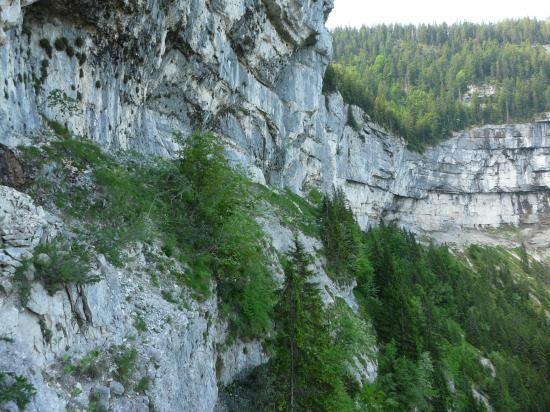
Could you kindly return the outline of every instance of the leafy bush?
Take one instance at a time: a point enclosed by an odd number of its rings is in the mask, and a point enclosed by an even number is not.
[[[6,402],[15,402],[20,409],[23,411],[36,393],[34,386],[28,382],[24,376],[20,376],[10,372],[0,371],[0,405]]]
[[[31,286],[33,281],[40,281],[49,294],[52,295],[69,284],[80,285],[94,283],[101,279],[97,276],[89,275],[90,269],[89,262],[90,258],[89,253],[82,245],[76,243],[72,243],[64,239],[58,238],[49,243],[41,243],[36,247],[32,258],[24,260],[21,266],[17,268],[14,277],[14,284],[17,285],[19,298],[22,305],[26,305],[30,296]]]
[[[31,273],[29,273],[29,270],[32,260],[23,260],[22,265],[17,268],[13,278],[14,284],[17,288],[20,303],[24,306],[27,304],[30,297],[31,287]]]
[[[72,374],[82,377],[87,377],[90,379],[99,379],[107,370],[107,362],[102,356],[102,352],[99,350],[94,350],[73,363],[68,355],[63,358],[63,368],[65,373]]]
[[[134,326],[138,331],[142,332],[146,332],[147,330],[147,325],[143,316],[144,315],[138,314],[135,319]]]
[[[64,138],[43,149],[48,159],[63,164],[66,158],[80,173],[91,168],[96,189],[92,191],[70,186],[71,176],[64,168],[60,168],[61,179],[50,182],[58,206],[69,215],[87,223],[90,240],[97,251],[104,254],[113,264],[122,265],[121,251],[133,242],[147,242],[156,237],[164,241],[163,251],[168,256],[183,263],[187,270],[172,272],[177,281],[193,289],[198,299],[208,298],[215,284],[221,307],[228,320],[235,335],[254,336],[261,334],[271,327],[270,314],[274,304],[274,285],[269,269],[269,261],[264,251],[267,247],[262,230],[255,220],[257,215],[256,196],[250,181],[242,172],[233,169],[225,157],[223,146],[218,138],[209,134],[196,134],[186,139],[179,138],[183,150],[175,161],[138,158],[130,155],[122,162],[104,153],[89,141],[66,138],[66,130],[52,123],[52,127]],[[170,300],[174,300],[169,290],[163,290],[163,296]],[[44,162],[43,156],[32,154],[36,162]],[[40,193],[49,186],[40,184]]]
[[[256,212],[250,182],[242,173],[231,168],[223,153],[223,145],[215,136],[208,134],[198,134],[184,141],[180,139],[182,146],[180,157],[173,169],[169,169],[164,179],[165,184],[162,199],[167,206],[169,229],[186,255],[190,257],[190,273],[188,284],[194,286],[198,292],[204,294],[208,289],[210,275],[217,282],[217,291],[223,311],[228,318],[234,333],[245,336],[254,336],[264,332],[270,328],[270,313],[274,303],[273,293],[274,285],[268,269],[268,260],[264,253],[265,243],[261,229],[254,219]]]
[[[89,263],[90,258],[89,253],[83,246],[76,243],[70,243],[64,240],[58,239],[50,243],[42,243],[38,245],[34,252],[33,263],[36,269],[35,280],[41,281],[48,293],[52,295],[67,285],[72,284],[80,285],[99,281],[99,277],[89,275],[90,268]],[[43,254],[47,256],[40,256]]]
[[[57,51],[62,51],[64,50],[69,46],[67,38],[63,37],[62,38],[58,38],[55,40],[54,45]]]
[[[145,394],[146,391],[149,390],[151,383],[151,378],[147,376],[145,376],[140,379],[136,385],[135,390],[138,393]]]
[[[314,191],[310,191],[313,195],[309,202],[289,190],[280,191],[262,185],[258,185],[254,187],[257,194],[257,198],[267,203],[270,208],[274,208],[278,217],[284,225],[292,229],[297,228],[303,233],[308,236],[315,237],[319,237],[319,215],[318,204],[314,202],[319,200],[319,194]]]
[[[39,42],[39,46],[46,52],[47,55],[51,60],[52,56],[52,52],[53,50],[51,45],[48,39],[44,38],[41,38]]]
[[[114,359],[116,366],[115,377],[123,383],[127,383],[131,378],[135,368],[138,354],[136,348],[122,346],[115,348],[115,354]]]
[[[58,122],[52,120],[48,120],[48,124],[57,135],[64,138],[65,139],[70,139],[71,135],[67,128]]]

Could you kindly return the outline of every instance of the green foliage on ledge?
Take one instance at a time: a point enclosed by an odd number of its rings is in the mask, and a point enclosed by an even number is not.
[[[30,296],[31,283],[37,281],[42,283],[47,292],[51,295],[71,284],[76,285],[90,284],[101,280],[98,276],[90,275],[90,254],[83,245],[59,237],[50,242],[40,243],[35,249],[32,258],[24,260],[21,266],[17,268],[14,278],[18,291],[21,304],[26,305]]]
[[[76,243],[72,243],[57,239],[49,243],[42,243],[38,245],[34,252],[33,263],[36,269],[35,280],[41,281],[49,294],[53,294],[69,284],[74,284],[78,285],[98,282],[100,277],[89,275],[90,269],[89,261],[90,257],[89,253],[83,246]]]
[[[20,376],[10,372],[0,371],[0,406],[5,403],[10,402],[14,402],[20,410],[24,410],[36,393],[34,386],[28,382],[28,381],[24,376]]]
[[[109,155],[90,141],[72,138],[64,127],[54,122],[49,123],[60,138],[43,147],[41,151],[30,149],[25,151],[26,161],[38,169],[46,162],[53,171],[48,175],[39,174],[33,186],[28,189],[34,197],[45,202],[52,198],[68,219],[78,221],[77,227],[99,253],[103,253],[114,265],[124,265],[124,250],[134,242],[152,243],[155,239],[162,239],[164,253],[185,267],[184,273],[173,272],[176,281],[193,289],[197,299],[205,299],[211,296],[214,286],[222,309],[235,335],[252,337],[265,333],[271,328],[270,314],[274,304],[274,283],[269,271],[269,261],[266,255],[267,245],[262,231],[255,219],[257,213],[257,197],[249,180],[244,174],[231,168],[223,153],[223,146],[215,136],[208,134],[196,134],[185,139],[179,138],[182,150],[174,161],[143,157],[126,153]],[[162,291],[167,297],[171,291]]]
[[[271,328],[270,313],[274,303],[274,283],[269,272],[269,263],[265,251],[267,247],[263,232],[254,218],[256,214],[256,203],[251,191],[251,183],[243,174],[231,168],[223,153],[223,144],[212,135],[205,134],[194,136],[182,142],[181,155],[175,166],[165,178],[168,185],[161,195],[168,207],[168,223],[165,228],[172,231],[174,237],[191,258],[192,273],[204,278],[207,271],[211,272],[211,277],[216,280],[218,296],[222,304],[222,310],[228,317],[233,328],[239,335],[260,335]]]
[[[263,201],[280,219],[282,224],[292,229],[298,229],[307,236],[315,237],[319,237],[319,210],[317,206],[316,199],[317,193],[312,190],[312,199],[308,201],[289,190],[278,190],[262,185],[255,185],[254,189],[258,200]]]

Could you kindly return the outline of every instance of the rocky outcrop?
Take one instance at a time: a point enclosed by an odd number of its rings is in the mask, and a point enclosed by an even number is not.
[[[13,187],[21,187],[26,181],[26,177],[21,162],[17,158],[12,150],[0,143],[0,184]]]
[[[331,40],[324,23],[332,7],[333,0],[0,0],[0,143],[12,148],[32,143],[30,137],[40,133],[46,121],[92,139],[108,150],[127,149],[169,157],[178,149],[173,136],[200,130],[214,131],[226,139],[228,158],[245,167],[256,181],[304,193],[314,186],[328,192],[335,186],[343,189],[364,228],[383,219],[394,221],[431,238],[461,243],[502,241],[502,229],[511,226],[520,228],[509,241],[525,240],[538,248],[549,245],[550,124],[545,122],[522,125],[487,126],[466,131],[421,154],[409,151],[405,142],[382,129],[357,108],[346,105],[338,94],[322,95],[322,77],[331,55]],[[95,254],[94,272],[102,278],[98,284],[64,290],[50,297],[38,283],[32,289],[28,305],[20,306],[12,282],[13,273],[39,241],[63,230],[60,220],[33,203],[31,198],[8,187],[0,185],[0,337],[0,367],[27,376],[39,391],[30,410],[86,409],[90,392],[114,410],[139,410],[152,405],[159,410],[213,410],[219,385],[228,383],[266,359],[259,342],[237,342],[224,348],[225,327],[217,321],[218,308],[214,299],[179,309],[163,298],[143,269],[148,263],[142,246],[128,252],[128,265],[117,269]],[[98,384],[79,383],[82,394],[73,396],[74,382],[59,378],[60,360],[66,353],[79,358],[99,347],[103,350],[133,344],[141,360],[138,375],[154,381],[146,397],[117,395],[122,389],[108,379]],[[327,303],[340,296],[354,309],[353,293],[337,288],[324,273],[322,260],[316,262],[317,279]],[[290,232],[271,220],[264,225],[279,253],[289,248]],[[371,381],[376,374],[376,364],[357,361],[368,366],[357,374]],[[134,326],[137,315],[145,317],[146,333]],[[312,253],[321,246],[313,239],[303,238]],[[10,180],[19,174],[9,159]]]
[[[392,136],[375,124],[357,108],[349,108],[349,115],[353,117],[353,128],[346,113],[348,109],[338,94],[326,97],[326,109],[320,116],[326,126],[320,140],[317,136],[306,139],[300,151],[296,151],[288,169],[296,172],[288,177],[287,184],[297,190],[310,185],[321,185],[327,191],[331,186],[343,188],[362,225],[367,226],[382,219],[399,223],[418,233],[443,241],[461,244],[471,242],[496,242],[499,236],[490,236],[490,231],[497,228],[515,227],[521,229],[516,241],[525,241],[542,249],[548,245],[544,235],[548,230],[550,183],[550,122],[544,121],[529,124],[489,125],[457,133],[451,138],[421,154],[409,151],[404,141]]]
[[[323,73],[331,54],[331,42],[323,23],[333,4],[328,0],[184,1],[140,0],[92,2],[58,0],[49,5],[39,1],[27,7],[10,8],[8,40],[0,50],[4,97],[0,109],[0,141],[11,146],[26,143],[26,136],[42,128],[42,116],[65,125],[75,134],[88,136],[110,149],[122,148],[169,156],[177,149],[172,137],[177,133],[188,134],[196,130],[212,130],[227,138],[229,158],[246,167],[256,180],[302,193],[315,185],[327,191],[341,186],[364,227],[385,218],[441,240],[478,241],[479,229],[520,225],[533,245],[544,246],[542,230],[548,219],[548,122],[520,125],[488,126],[460,133],[421,155],[407,150],[405,143],[374,124],[357,108],[347,106],[337,94],[325,96],[321,93]]]
[[[33,282],[28,300],[24,305],[20,302],[13,274],[39,241],[62,230],[58,220],[33,203],[29,197],[8,187],[0,186],[0,227],[2,238],[0,245],[0,362],[0,368],[26,377],[38,392],[28,409],[37,411],[86,410],[88,403],[88,393],[97,389],[97,382],[84,379],[78,382],[82,396],[75,392],[74,382],[70,381],[70,373],[63,369],[63,358],[79,359],[96,350],[104,357],[110,349],[121,345],[136,349],[138,358],[136,365],[138,375],[150,377],[151,383],[148,394],[152,400],[162,399],[158,403],[160,410],[178,410],[183,405],[194,405],[199,410],[212,410],[217,399],[216,370],[216,344],[220,335],[210,324],[217,316],[217,305],[212,299],[199,305],[190,298],[188,308],[177,307],[163,298],[158,289],[151,287],[143,248],[129,251],[124,269],[113,267],[100,255],[96,255],[93,271],[100,279],[98,283],[86,286],[70,286],[50,296],[39,282]],[[148,410],[149,397],[111,397],[110,408],[118,411]],[[111,367],[106,361],[104,379],[112,379]],[[144,324],[139,330],[135,326],[138,315]]]
[[[0,51],[0,62],[6,82],[2,85],[4,100],[0,106],[0,134],[4,143],[15,144],[20,141],[13,136],[40,129],[40,114],[65,124],[76,134],[87,135],[107,147],[133,149],[167,155],[174,151],[172,140],[174,132],[188,133],[200,129],[216,130],[232,138],[267,176],[272,169],[280,169],[277,165],[288,134],[301,119],[288,122],[294,109],[310,112],[316,111],[323,72],[330,55],[330,38],[324,26],[324,20],[332,6],[332,1],[231,0],[203,1],[144,0],[91,2],[82,1],[39,2],[24,9],[24,23],[8,32],[9,40]]]
[[[29,256],[29,252],[41,241],[45,241],[55,235],[59,221],[52,215],[46,212],[42,207],[35,205],[30,197],[7,186],[0,186],[0,282],[8,281],[3,277],[13,274],[22,261]]]

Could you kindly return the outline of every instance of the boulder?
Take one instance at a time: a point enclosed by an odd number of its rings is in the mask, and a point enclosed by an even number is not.
[[[0,144],[0,184],[17,188],[25,184],[26,178],[22,164],[17,158],[13,151],[4,145]]]
[[[110,384],[110,389],[112,394],[119,396],[123,395],[125,390],[124,386],[119,382],[116,381],[112,381]]]

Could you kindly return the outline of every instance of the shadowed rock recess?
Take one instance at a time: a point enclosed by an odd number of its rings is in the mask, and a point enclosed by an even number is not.
[[[322,79],[332,54],[331,37],[324,25],[334,0],[0,0],[0,143],[12,149],[37,144],[50,121],[66,127],[72,135],[88,137],[110,153],[121,149],[170,158],[177,154],[176,134],[186,136],[197,130],[211,131],[223,137],[230,162],[243,166],[256,182],[306,195],[314,186],[324,192],[342,188],[362,228],[381,221],[396,222],[427,238],[456,243],[523,243],[543,251],[550,244],[550,122],[485,126],[460,133],[421,154],[409,151],[404,140],[389,134],[358,108],[346,105],[339,94],[322,95]],[[149,410],[153,402],[156,411],[214,410],[219,388],[267,360],[258,340],[225,342],[226,325],[217,321],[219,310],[215,297],[179,309],[151,289],[142,274],[149,254],[161,254],[159,250],[146,250],[138,246],[128,252],[128,264],[118,269],[99,255],[90,268],[103,281],[87,286],[70,286],[50,296],[40,283],[33,283],[26,308],[21,310],[10,278],[36,245],[63,230],[60,218],[15,189],[27,179],[11,151],[0,146],[0,201],[0,338],[0,367],[28,377],[38,392],[27,408],[35,411],[81,410],[88,407],[89,396],[117,411]],[[150,389],[124,396],[119,381],[107,387],[56,385],[55,378],[64,364],[59,359],[71,347],[82,357],[100,347],[110,354],[107,364],[132,346],[137,346],[138,376],[152,380]],[[271,220],[264,225],[275,249],[282,253],[289,248],[291,232]],[[354,308],[353,294],[332,284],[318,261],[319,282],[329,291],[326,300],[338,295]],[[146,313],[148,326],[141,344],[128,341],[142,312]],[[367,361],[361,374],[371,381],[376,375],[376,364]],[[320,241],[301,235],[310,252],[321,248]]]

